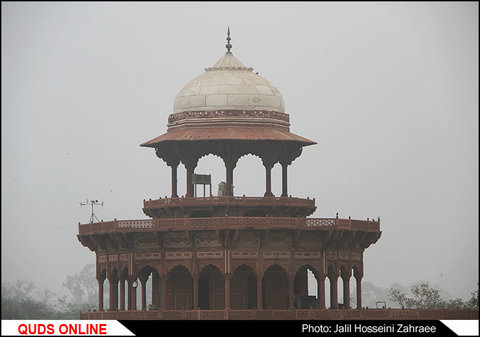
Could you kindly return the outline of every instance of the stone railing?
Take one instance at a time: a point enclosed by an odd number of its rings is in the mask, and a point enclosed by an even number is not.
[[[279,207],[283,206],[296,207],[315,207],[315,198],[311,199],[307,198],[307,199],[292,197],[264,197],[218,196],[212,196],[210,197],[188,197],[172,198],[164,197],[166,198],[144,200],[144,208],[174,207],[177,206],[252,206],[274,206]]]
[[[337,310],[327,309],[296,309],[294,310],[161,310],[139,311],[93,311],[80,314],[80,319],[103,319],[138,320],[432,320],[459,319],[463,320],[467,319],[478,320],[479,316],[478,310],[461,309],[456,310],[436,309],[341,309]]]
[[[302,218],[280,217],[237,217],[229,216],[227,217],[185,218],[167,218],[136,220],[116,220],[104,222],[81,224],[79,222],[79,234],[99,234],[113,232],[159,231],[178,230],[188,230],[243,229],[247,228],[258,229],[328,230],[333,229],[361,230],[375,232],[380,231],[380,221],[368,220],[360,220],[333,218]]]

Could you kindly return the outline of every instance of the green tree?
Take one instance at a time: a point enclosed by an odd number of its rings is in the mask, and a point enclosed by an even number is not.
[[[79,273],[66,277],[66,279],[63,283],[64,295],[60,297],[59,304],[63,307],[68,318],[75,319],[79,319],[79,313],[88,311],[96,306],[97,296],[97,283],[95,275],[95,264],[87,264]]]
[[[33,292],[35,287],[32,281],[19,280],[15,284],[7,283],[2,283],[2,319],[54,319],[61,318],[61,313],[58,312],[50,302],[54,299],[55,294],[48,289],[44,289],[40,296],[36,293]]]
[[[402,307],[408,309],[442,308],[444,306],[444,302],[441,298],[440,294],[440,290],[433,288],[427,283],[420,283],[422,284],[413,285],[410,290],[410,296],[396,289],[391,288],[389,294],[390,300],[397,303]]]
[[[403,308],[410,309],[449,309],[451,310],[459,308],[466,309],[478,309],[478,289],[472,293],[471,299],[466,302],[459,298],[449,300],[445,299],[441,296],[441,290],[431,286],[429,283],[421,283],[410,286],[410,295],[397,289],[391,288],[389,292],[389,296],[391,301],[395,302]]]
[[[466,304],[468,308],[475,309],[479,309],[479,295],[478,282],[477,284],[477,289],[473,292],[471,294],[471,298],[467,302]]]
[[[34,282],[21,280],[14,283],[2,283],[2,319],[79,319],[79,313],[87,311],[95,306],[97,298],[97,285],[95,277],[95,265],[87,265],[78,273],[71,276],[67,276],[63,285],[63,295],[60,296],[54,292],[48,289],[36,290]]]

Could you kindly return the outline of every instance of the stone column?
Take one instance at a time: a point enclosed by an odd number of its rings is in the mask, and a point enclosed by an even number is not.
[[[109,282],[109,311],[116,310],[115,303],[115,289],[116,291],[114,276],[112,275],[110,275]],[[118,293],[118,288],[117,291]]]
[[[262,282],[262,278],[259,274],[257,281],[257,309],[261,310],[262,308],[263,310],[263,301],[262,294],[263,296]]]
[[[362,283],[361,285],[362,277],[360,276],[356,276],[356,289],[357,305],[357,309],[361,309],[362,307]]]
[[[319,303],[319,308],[321,309],[325,309],[325,275],[323,274],[321,275],[319,275],[317,279],[317,299]]]
[[[230,154],[228,155],[227,155],[223,158],[226,169],[226,196],[233,196],[233,171],[236,166],[238,159],[238,158],[231,154]]]
[[[295,275],[289,275],[288,280],[288,286],[289,290],[288,297],[288,303],[289,301],[288,309],[293,310],[291,309],[295,309],[294,302],[294,281]]]
[[[287,175],[287,171],[288,165],[287,163],[281,163],[282,169],[282,197],[288,197]]]
[[[159,307],[159,276],[157,272],[153,270],[152,275],[152,305],[156,311]]]
[[[338,307],[338,289],[337,284],[338,278],[338,274],[334,274],[336,275],[329,275],[330,285],[330,303],[331,301],[330,308],[333,309],[337,309]]]
[[[176,198],[178,197],[177,190],[177,169],[179,164],[177,161],[176,163],[172,163],[171,168],[171,186],[172,192],[171,196],[172,198]]]
[[[230,309],[230,281],[231,275],[229,274],[225,274],[225,309]]]
[[[166,276],[161,279],[162,293],[162,309],[167,309],[167,276]]]
[[[191,163],[187,163],[189,164],[186,164],[186,187],[187,189],[185,197],[193,197],[194,195],[194,191],[193,178],[194,170],[196,166],[196,162],[195,164]]]
[[[342,266],[341,271],[341,276],[343,283],[343,295],[344,301],[343,299],[344,308],[346,309],[350,309],[350,279],[352,275],[352,270],[351,266]]]
[[[264,160],[263,163],[265,167],[266,171],[266,191],[264,195],[264,197],[269,197],[274,196],[271,190],[271,171],[273,167],[274,163],[270,161]]]
[[[198,309],[198,287],[199,275],[196,274],[192,276],[193,280],[193,295],[192,293],[193,299],[193,309],[196,310]]]
[[[139,278],[140,279],[141,287],[141,297],[142,295],[141,304],[141,310],[145,310],[147,309],[146,304],[146,285],[148,278],[149,275],[147,274],[141,274]]]
[[[136,280],[136,278],[131,278],[133,279],[129,280],[129,287],[131,291],[130,294],[130,310],[137,310],[136,295],[136,290],[137,286],[134,286],[134,284]]]
[[[97,278],[99,290],[98,293],[98,309],[99,311],[103,311],[104,310],[103,305],[104,307],[103,299],[104,301],[104,286],[103,286],[105,278],[101,278],[99,279]]]
[[[228,196],[232,196],[233,194],[233,190],[232,192],[233,186],[233,165],[229,164],[226,164],[226,188],[225,195]]]
[[[113,296],[114,294],[114,310],[117,311],[118,311],[118,302],[119,298],[118,297],[119,289],[118,287],[119,281],[118,277],[115,277],[113,281],[114,283]]]
[[[133,280],[129,279],[127,279],[127,310],[132,310],[132,296],[133,288],[132,283],[133,285]]]
[[[343,291],[344,305],[345,309],[350,309],[350,275],[344,275],[346,276],[342,276],[343,284]]]
[[[120,279],[120,310],[123,311],[125,310],[125,279]]]
[[[300,147],[291,147],[283,149],[283,154],[278,160],[282,167],[282,197],[288,197],[288,184],[287,186],[288,177],[287,170],[289,165],[302,153],[302,148]]]

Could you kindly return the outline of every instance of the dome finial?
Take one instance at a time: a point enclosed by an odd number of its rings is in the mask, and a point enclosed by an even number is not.
[[[231,53],[230,50],[232,47],[232,45],[230,43],[231,37],[230,39],[230,34],[229,25],[227,31],[227,36],[226,41],[227,39],[226,49],[227,47],[227,53]]]

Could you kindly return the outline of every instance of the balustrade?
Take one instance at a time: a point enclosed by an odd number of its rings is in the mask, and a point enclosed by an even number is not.
[[[380,221],[372,221],[330,218],[301,218],[279,217],[237,217],[229,216],[227,217],[183,218],[169,218],[134,220],[116,220],[105,222],[83,224],[79,224],[79,234],[96,234],[117,231],[153,231],[180,230],[219,229],[241,229],[250,227],[260,229],[268,229],[272,228],[285,229],[300,229],[304,230],[329,229],[363,230],[366,231],[380,231]]]

